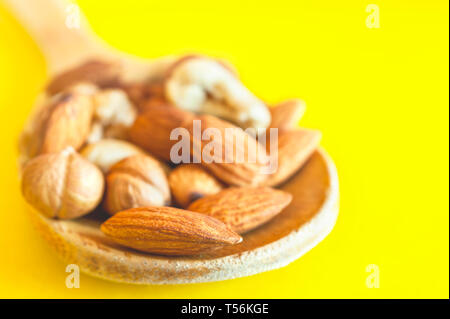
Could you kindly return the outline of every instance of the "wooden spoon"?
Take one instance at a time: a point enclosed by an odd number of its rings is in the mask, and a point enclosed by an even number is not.
[[[293,201],[285,210],[265,225],[244,235],[244,241],[240,244],[199,256],[187,257],[166,257],[141,253],[115,244],[101,233],[99,226],[106,217],[97,212],[81,219],[66,221],[48,219],[30,207],[30,216],[39,232],[51,245],[65,262],[79,265],[83,271],[97,277],[120,282],[143,284],[173,284],[215,281],[247,276],[284,266],[303,255],[325,238],[332,229],[337,219],[339,198],[337,172],[333,163],[323,150],[318,150],[313,155],[299,172],[280,188],[293,194]],[[127,66],[126,70],[130,80],[136,80],[159,75],[172,59],[142,60],[126,56],[109,48],[98,40],[86,26],[86,21],[81,17],[81,29],[69,29],[65,26],[68,5],[65,1],[49,0],[3,0],[29,31],[41,48],[47,61],[50,77],[89,59],[95,58],[119,60]]]
[[[70,69],[77,67],[88,61],[98,60],[121,66],[121,76],[124,81],[140,81],[161,75],[174,58],[170,57],[160,58],[156,60],[143,59],[120,52],[109,46],[92,32],[87,21],[80,11],[79,7],[66,0],[3,0],[6,5],[19,20],[39,46],[47,63],[48,74],[50,78]]]

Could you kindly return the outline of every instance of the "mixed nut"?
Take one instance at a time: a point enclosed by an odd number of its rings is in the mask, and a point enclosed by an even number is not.
[[[160,78],[140,83],[121,82],[119,69],[104,62],[92,61],[56,77],[47,88],[47,96],[21,137],[21,152],[25,159],[22,166],[22,192],[28,203],[48,218],[69,219],[83,216],[97,209],[104,210],[112,216],[101,225],[101,231],[118,244],[148,253],[167,255],[195,255],[225,246],[238,244],[244,239],[240,236],[266,223],[291,203],[292,194],[273,188],[281,184],[298,171],[318,146],[321,136],[318,131],[299,128],[298,123],[305,110],[304,102],[291,99],[271,108],[247,89],[230,66],[217,60],[201,56],[186,56],[175,61]],[[181,163],[172,159],[178,142],[171,135],[175,129],[181,129],[188,134],[190,163]],[[269,165],[267,161],[251,161],[249,149],[268,156],[274,147],[278,150],[276,170],[270,174],[262,173]],[[259,140],[261,130],[271,136],[273,128],[278,129],[276,140],[270,139],[266,145]],[[211,127],[217,134],[208,145],[202,139]],[[204,153],[210,153],[210,160],[204,160]],[[259,129],[253,135],[247,128]],[[230,129],[235,133],[230,137],[226,132]],[[237,160],[238,154],[243,154],[244,160]],[[201,127],[197,132],[194,123],[198,123]]]

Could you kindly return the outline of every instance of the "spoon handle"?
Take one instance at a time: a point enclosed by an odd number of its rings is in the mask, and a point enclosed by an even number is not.
[[[12,13],[22,24],[36,42],[42,51],[46,60],[48,70],[51,75],[78,64],[87,58],[105,54],[105,50],[101,43],[91,30],[79,7],[67,0],[2,0]]]

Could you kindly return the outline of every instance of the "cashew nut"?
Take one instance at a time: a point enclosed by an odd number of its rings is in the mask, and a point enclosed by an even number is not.
[[[229,69],[219,62],[215,60],[203,57],[189,57],[181,60],[174,65],[165,83],[165,94],[167,99],[177,107],[193,112],[210,114],[231,121],[244,128],[250,127],[257,128],[267,128],[270,123],[271,119],[270,113],[266,105],[247,89]]]
[[[88,138],[88,143],[94,143],[105,137],[110,138],[126,138],[128,128],[133,124],[137,115],[137,112],[135,108],[129,100],[125,92],[118,89],[109,89],[98,92],[94,95],[95,105],[96,105],[95,110],[94,121],[91,128],[91,132]]]

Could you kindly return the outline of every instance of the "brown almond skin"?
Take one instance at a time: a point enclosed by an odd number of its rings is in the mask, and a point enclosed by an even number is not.
[[[299,129],[295,130],[285,131],[280,131],[278,135],[278,165],[277,169],[274,173],[267,175],[268,177],[262,184],[266,186],[276,186],[285,182],[303,166],[319,145],[321,138],[321,132],[316,130],[304,129]],[[270,143],[267,143],[267,149],[269,153]]]
[[[224,188],[224,185],[218,181],[215,177],[210,174],[198,164],[183,164],[175,168],[169,175],[169,183],[171,190],[176,202],[183,208],[187,208],[191,202],[208,195],[216,194]]]
[[[150,104],[154,105],[157,101],[158,103],[163,105],[169,102],[165,101],[162,82],[157,82],[153,83],[133,83],[128,85],[124,87],[125,92],[127,93],[129,98],[138,109],[139,113],[143,113],[146,109],[146,104]]]
[[[266,187],[243,187],[239,188],[233,187],[224,190],[214,195],[204,197],[192,203],[188,208],[189,210],[201,213],[216,218],[224,223],[234,231],[241,234],[249,231],[267,222],[283,210],[292,201],[292,195],[286,192]]]
[[[159,161],[148,155],[144,154],[137,154],[126,158],[113,165],[106,176],[106,192],[104,202],[104,208],[108,213],[113,214],[131,208],[147,206],[162,206],[170,204],[171,198],[167,178],[163,166]]]
[[[68,95],[64,95],[47,120],[45,127],[41,134],[43,134],[43,140],[40,153],[52,153],[61,151],[69,146],[77,149],[81,147],[86,139],[89,132],[93,114],[93,108],[92,99],[88,96],[80,94],[74,94],[68,93]]]
[[[102,199],[104,187],[104,178],[102,172],[93,164],[83,158],[72,150],[69,149],[59,153],[41,155],[27,162],[24,168],[22,178],[22,192],[26,200],[30,204],[47,217],[53,218],[68,219],[79,217],[91,212],[99,203]]]
[[[179,109],[169,105],[154,105],[147,108],[145,112],[139,115],[129,132],[129,137],[132,142],[146,150],[150,153],[165,161],[170,161],[170,153],[171,147],[178,141],[170,140],[170,134],[173,129],[181,127],[187,122],[191,122],[194,117],[192,113]]]
[[[221,157],[213,152],[212,161],[209,163],[204,161],[202,157],[202,153],[206,145],[210,144],[213,140],[205,141],[196,139],[193,130],[193,125],[192,120],[186,127],[190,134],[191,144],[191,153],[194,159],[201,160],[201,165],[214,175],[217,178],[226,184],[234,186],[258,186],[268,177],[260,172],[269,165],[268,164],[256,162],[252,162],[248,160],[248,150],[250,145],[251,149],[257,149],[258,152],[265,153],[266,151],[255,139],[240,128],[226,121],[210,115],[204,115],[196,118],[201,121],[201,135],[208,128],[218,129],[221,134],[221,139],[213,141],[222,152]],[[244,160],[241,162],[236,161],[236,152],[235,148],[237,139],[243,140],[242,147],[239,151],[244,152]],[[232,136],[225,134],[227,128],[232,128],[236,134],[236,139]],[[228,149],[235,150],[231,153],[226,151],[228,144]]]
[[[143,102],[142,103],[139,108],[139,112],[142,113],[144,113],[148,111],[148,110],[152,110],[155,107],[165,106],[170,105],[168,106],[174,107],[163,97],[152,97]]]
[[[73,91],[67,91],[51,99],[39,112],[36,116],[34,126],[32,132],[28,133],[25,149],[29,157],[33,157],[40,154],[49,153],[56,153],[61,151],[68,147],[74,148],[75,150],[81,147],[85,141],[89,133],[94,111],[94,104],[91,96]]]
[[[93,59],[59,74],[47,85],[47,92],[52,95],[59,92],[73,85],[78,82],[91,82],[103,88],[117,86],[120,82],[120,74],[122,70],[120,63],[113,61],[105,61]]]
[[[290,130],[298,128],[298,124],[304,113],[306,108],[305,103],[301,100],[295,99],[291,99],[293,100],[288,100],[269,108],[271,115],[271,123],[269,128],[277,128],[280,130]]]
[[[221,222],[211,217],[193,212],[170,207],[144,207],[131,209],[117,213],[106,221],[101,226],[101,231],[114,241],[124,246],[149,253],[172,256],[189,255],[194,255],[225,246],[239,243],[243,240],[239,235],[229,229]]]

